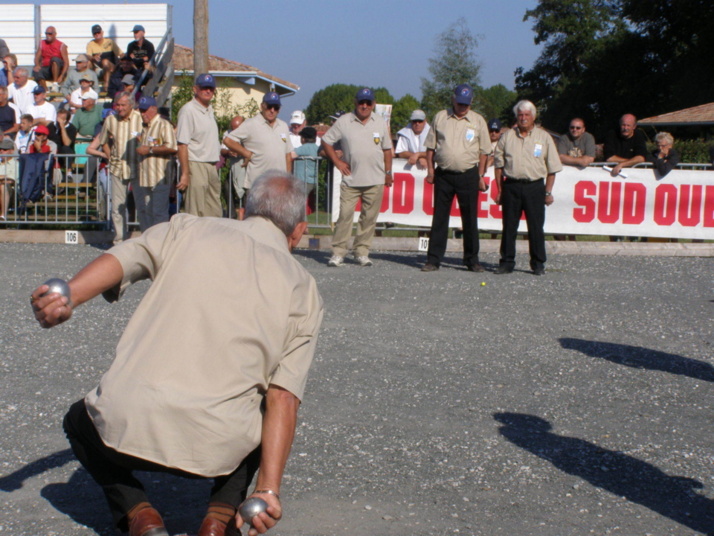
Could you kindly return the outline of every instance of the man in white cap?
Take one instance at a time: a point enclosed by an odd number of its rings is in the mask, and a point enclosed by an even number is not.
[[[291,115],[289,126],[290,130],[290,140],[293,148],[298,148],[301,144],[301,138],[299,134],[302,129],[306,126],[306,118],[304,113],[299,110],[295,110]]]
[[[82,95],[82,105],[75,113],[72,119],[72,123],[77,129],[80,136],[87,138],[93,138],[96,134],[95,129],[102,119],[102,109],[96,103],[98,99],[98,95],[95,91],[90,89],[88,92]]]
[[[428,134],[431,128],[426,121],[426,115],[424,111],[417,109],[412,112],[409,125],[397,132],[398,137],[396,151],[397,156],[408,160],[408,164],[412,166],[415,165],[420,169],[426,169],[427,165],[426,140]]]

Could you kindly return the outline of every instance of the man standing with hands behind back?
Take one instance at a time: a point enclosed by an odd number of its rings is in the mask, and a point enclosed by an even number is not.
[[[361,212],[353,247],[356,261],[362,266],[372,266],[369,253],[383,196],[384,186],[392,186],[392,146],[390,132],[384,120],[374,112],[376,98],[374,92],[368,88],[362,88],[356,94],[354,111],[341,116],[322,138],[322,145],[326,154],[342,175],[340,198],[340,211],[333,235],[332,246],[333,254],[327,266],[338,267],[343,265],[352,228],[354,212],[357,201],[361,200]],[[339,141],[345,160],[340,159],[333,146]]]
[[[187,213],[199,216],[222,217],[222,208],[220,197],[220,182],[216,165],[220,158],[220,144],[218,128],[211,103],[217,86],[214,77],[209,74],[202,74],[197,77],[193,89],[195,97],[179,110],[177,126],[178,157],[181,167],[180,181],[177,188],[186,194],[185,209]]]
[[[477,216],[477,204],[479,192],[486,190],[483,179],[489,154],[491,150],[489,132],[484,118],[470,109],[474,94],[469,84],[460,84],[455,89],[452,98],[452,109],[440,111],[435,117],[426,142],[427,152],[427,182],[434,184],[434,209],[426,264],[420,269],[425,272],[437,271],[446,250],[450,212],[454,196],[458,198],[463,230],[463,262],[469,271],[476,272],[484,271],[479,262],[479,242]]]
[[[503,227],[500,264],[495,274],[508,274],[513,272],[515,264],[517,233],[521,214],[525,213],[528,229],[530,265],[533,274],[537,276],[545,275],[546,252],[544,232],[545,208],[554,202],[552,191],[556,173],[563,169],[555,143],[549,133],[534,124],[537,112],[534,103],[523,99],[514,106],[513,111],[517,118],[517,126],[504,134],[498,143],[495,153],[495,179],[498,190],[496,202],[502,205],[503,213],[502,217]]]

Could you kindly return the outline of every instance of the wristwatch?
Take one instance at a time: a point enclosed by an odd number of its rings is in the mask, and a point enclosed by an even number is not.
[[[153,154],[153,146],[150,146],[149,150],[149,154]]]
[[[552,196],[552,192],[548,191],[545,191],[545,195],[546,197],[548,196]]]

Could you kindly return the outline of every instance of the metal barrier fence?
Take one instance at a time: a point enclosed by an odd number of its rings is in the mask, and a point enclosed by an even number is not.
[[[305,188],[308,193],[307,212],[307,218],[310,228],[331,228],[332,198],[332,167],[327,160],[319,156],[315,157],[300,156],[294,159],[296,163],[300,161],[315,163],[314,182],[306,181]],[[224,185],[224,195],[227,206],[227,215],[231,218],[237,217],[237,210],[242,209],[246,198],[243,192],[245,170],[240,168],[240,161],[231,165],[228,179]]]
[[[56,225],[67,225],[90,226],[102,229],[110,229],[109,209],[110,193],[104,170],[100,170],[100,160],[97,156],[83,155],[53,155],[42,163],[31,157],[36,155],[2,154],[0,158],[0,199],[2,205],[0,212],[0,226]]]

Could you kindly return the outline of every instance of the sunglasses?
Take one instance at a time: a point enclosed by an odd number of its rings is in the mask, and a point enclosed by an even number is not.
[[[270,105],[266,105],[269,110],[279,111],[281,108],[281,106],[280,105],[276,105],[272,104]]]
[[[213,87],[207,86],[204,86],[200,87],[200,90],[205,91],[215,91],[215,88]]]
[[[422,123],[425,121],[423,120],[412,120],[412,123]]]
[[[570,130],[582,130],[583,128],[584,127],[578,126],[569,126]]]
[[[359,103],[357,104],[361,105],[365,105],[370,106],[372,105],[372,101],[368,100],[361,100],[357,102]]]

